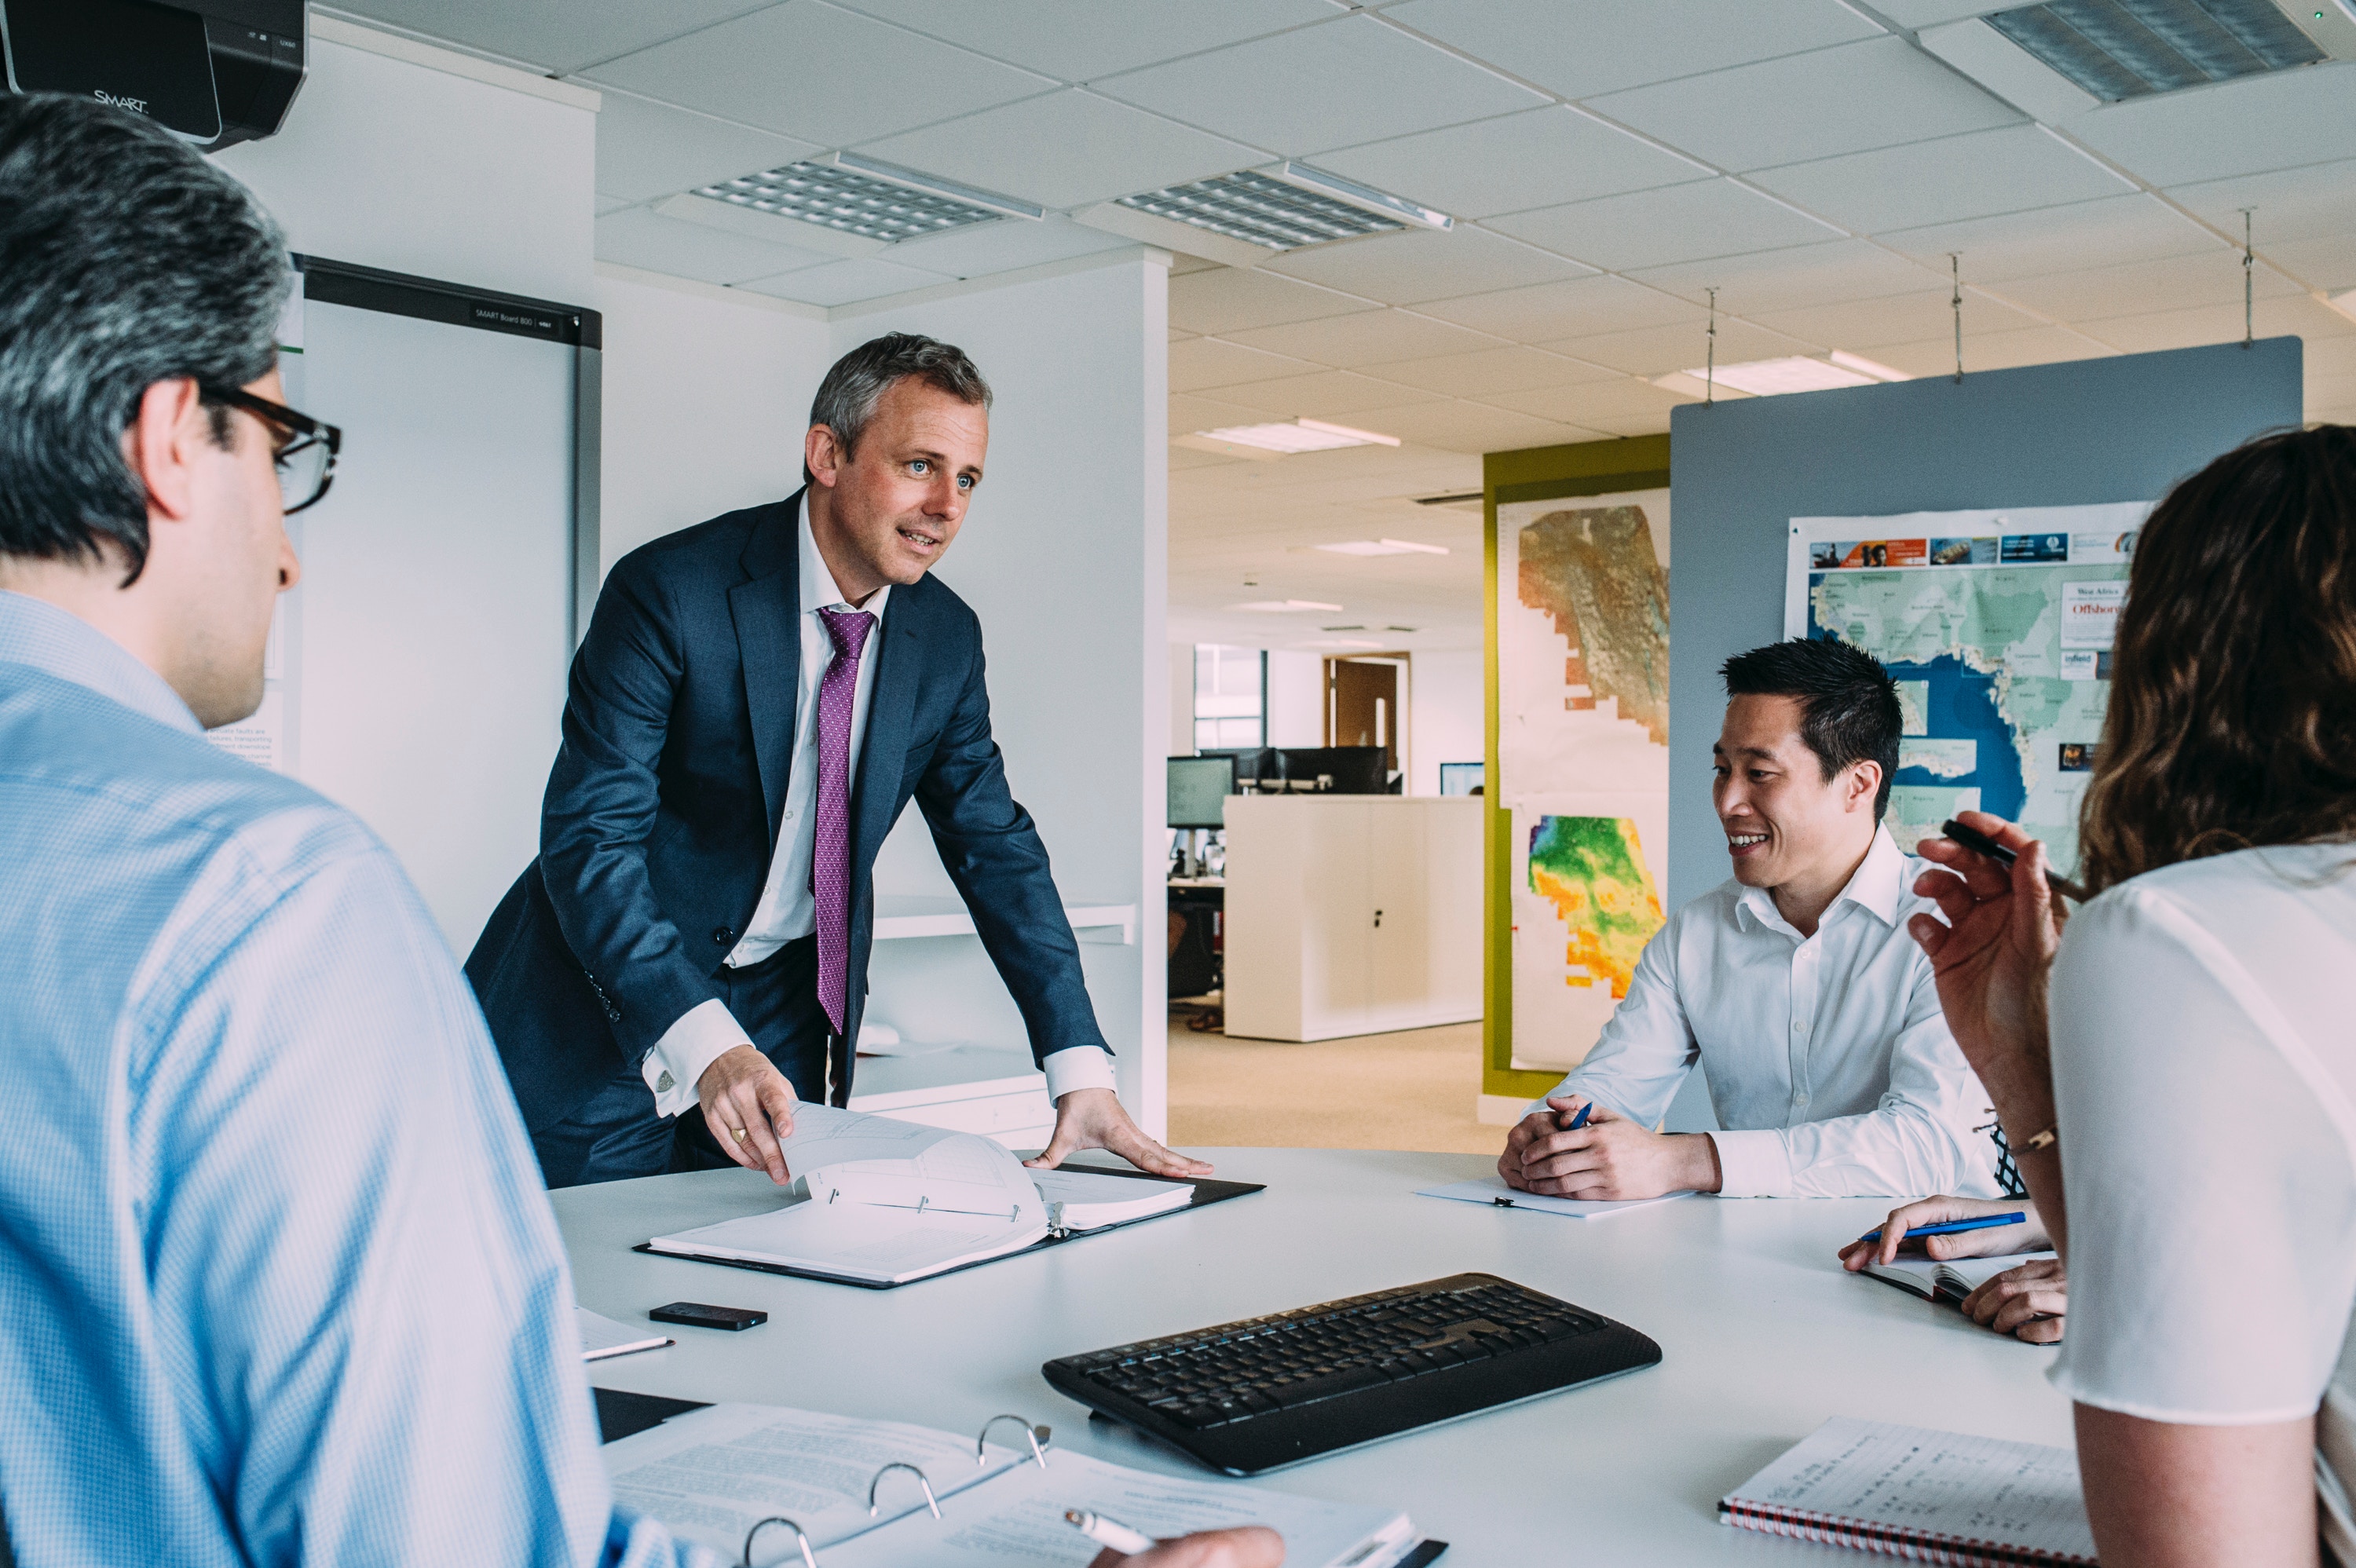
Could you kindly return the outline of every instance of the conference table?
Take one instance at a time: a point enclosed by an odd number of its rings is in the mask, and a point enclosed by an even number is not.
[[[1882,1219],[1888,1200],[1685,1200],[1587,1221],[1418,1197],[1415,1189],[1490,1172],[1486,1157],[1369,1151],[1222,1148],[1192,1150],[1228,1179],[1266,1183],[1268,1190],[883,1292],[631,1252],[649,1237],[774,1207],[776,1190],[757,1172],[701,1171],[553,1192],[582,1306],[634,1325],[652,1307],[680,1299],[766,1310],[769,1322],[741,1333],[672,1327],[677,1346],[591,1364],[594,1385],[681,1399],[780,1403],[970,1433],[1001,1412],[1051,1425],[1054,1445],[1142,1469],[1205,1475],[1190,1459],[1087,1412],[1046,1385],[1038,1368],[1052,1358],[1468,1271],[1492,1272],[1628,1323],[1661,1344],[1660,1366],[1413,1433],[1238,1483],[1405,1509],[1424,1535],[1452,1542],[1447,1563],[1763,1564],[1863,1562],[1856,1552],[1766,1537],[1718,1523],[1717,1499],[1834,1414],[2070,1446],[2070,1407],[2043,1377],[2057,1351],[1995,1335],[1948,1308],[1839,1268],[1835,1250]]]

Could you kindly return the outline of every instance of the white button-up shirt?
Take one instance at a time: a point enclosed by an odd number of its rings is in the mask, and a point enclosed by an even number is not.
[[[1869,853],[1809,937],[1783,920],[1768,891],[1730,880],[1678,910],[1645,946],[1624,997],[1585,1060],[1555,1093],[1587,1096],[1644,1125],[1657,1125],[1690,1067],[1700,1062],[1721,1127],[1715,1138],[1726,1196],[1997,1196],[1993,1141],[1976,1128],[1994,1120],[1985,1092],[1947,1030],[1928,958],[1904,929],[1910,915],[1936,906],[1911,891],[1926,862],[1901,853],[1885,829],[1878,829]]]
[[[856,782],[881,644],[877,632],[892,588],[882,586],[859,606],[848,603],[815,543],[805,507],[798,507],[800,654],[793,747],[779,829],[764,891],[742,937],[724,961],[731,967],[748,967],[815,930],[816,912],[811,883],[819,768],[818,696],[820,683],[836,653],[821,613],[862,611],[879,621],[864,645],[856,677],[849,741],[849,778]],[[660,1115],[674,1115],[699,1104],[696,1084],[713,1059],[751,1039],[723,1001],[714,997],[676,1019],[641,1065]],[[1115,1086],[1109,1057],[1095,1047],[1076,1047],[1050,1054],[1043,1064],[1051,1098],[1081,1088]]]

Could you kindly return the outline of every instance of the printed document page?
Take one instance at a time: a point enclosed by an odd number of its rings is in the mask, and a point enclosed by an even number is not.
[[[818,1548],[838,1542],[909,1512],[927,1513],[916,1478],[901,1470],[884,1477],[878,1492],[879,1516],[868,1516],[869,1484],[885,1464],[913,1464],[924,1472],[940,1501],[1029,1459],[1028,1454],[991,1445],[986,1464],[977,1465],[974,1440],[913,1424],[862,1420],[783,1407],[724,1403],[680,1415],[603,1447],[616,1499],[659,1520],[676,1534],[715,1549],[726,1563],[738,1563],[748,1531],[763,1518],[782,1514],[797,1520]],[[791,1531],[774,1527],[763,1534],[756,1555],[762,1561],[798,1560]]]

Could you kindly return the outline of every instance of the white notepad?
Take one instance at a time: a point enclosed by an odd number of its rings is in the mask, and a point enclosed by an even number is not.
[[[2055,1259],[2054,1251],[2038,1253],[1968,1258],[1939,1262],[1924,1258],[1901,1258],[1892,1264],[1870,1264],[1861,1272],[1929,1300],[1959,1304],[1966,1296],[1991,1278],[2030,1261]]]
[[[1093,1230],[1168,1212],[1192,1204],[1195,1190],[1188,1183],[1151,1180],[1065,1168],[1028,1171],[1031,1181],[1048,1206],[1051,1227],[1076,1232]]]
[[[1597,1219],[1693,1196],[1692,1192],[1676,1192],[1655,1198],[1625,1200],[1576,1200],[1532,1194],[1510,1188],[1501,1178],[1491,1176],[1430,1189],[1418,1189],[1417,1195],[1584,1219]]]
[[[576,1307],[577,1328],[584,1348],[584,1361],[595,1361],[626,1354],[668,1347],[675,1342],[673,1339],[659,1332],[638,1328]]]
[[[1835,1417],[1719,1502],[1720,1522],[1763,1532],[1960,1565],[2095,1564],[2096,1559],[2074,1455],[2066,1449]]]

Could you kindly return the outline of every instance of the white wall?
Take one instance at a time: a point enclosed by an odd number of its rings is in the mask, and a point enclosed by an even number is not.
[[[1140,1123],[1157,1136],[1166,1128],[1164,957],[1161,915],[1171,676],[1166,632],[1167,269],[1141,252],[1114,253],[1087,269],[838,319],[830,326],[836,354],[888,330],[921,331],[966,348],[996,393],[985,480],[938,576],[980,614],[988,655],[993,724],[1015,795],[1034,816],[1067,901],[1137,903],[1148,939],[1128,946],[1083,942],[1082,954],[1098,1019],[1117,1055],[1121,1095]],[[913,1040],[1021,1043],[1020,1019],[977,944],[965,938],[899,940],[876,945],[872,1014]],[[878,894],[946,894],[951,890],[917,813],[910,810],[877,863]]]
[[[1323,657],[1318,654],[1272,649],[1268,654],[1268,744],[1280,747],[1319,747],[1324,743],[1324,702]]]
[[[1440,763],[1479,762],[1485,756],[1483,652],[1473,650],[1419,650],[1412,655],[1409,710],[1411,772],[1407,793],[1420,795],[1438,795]]]
[[[719,290],[602,266],[595,280],[595,304],[604,315],[601,571],[642,543],[733,509],[782,498],[801,485],[801,447],[811,399],[834,357],[827,322],[814,314],[770,308],[756,295],[740,302],[715,296]]]
[[[1183,756],[1195,752],[1194,738],[1194,652],[1191,644],[1175,643],[1167,645],[1169,692],[1169,715],[1170,755]]]

